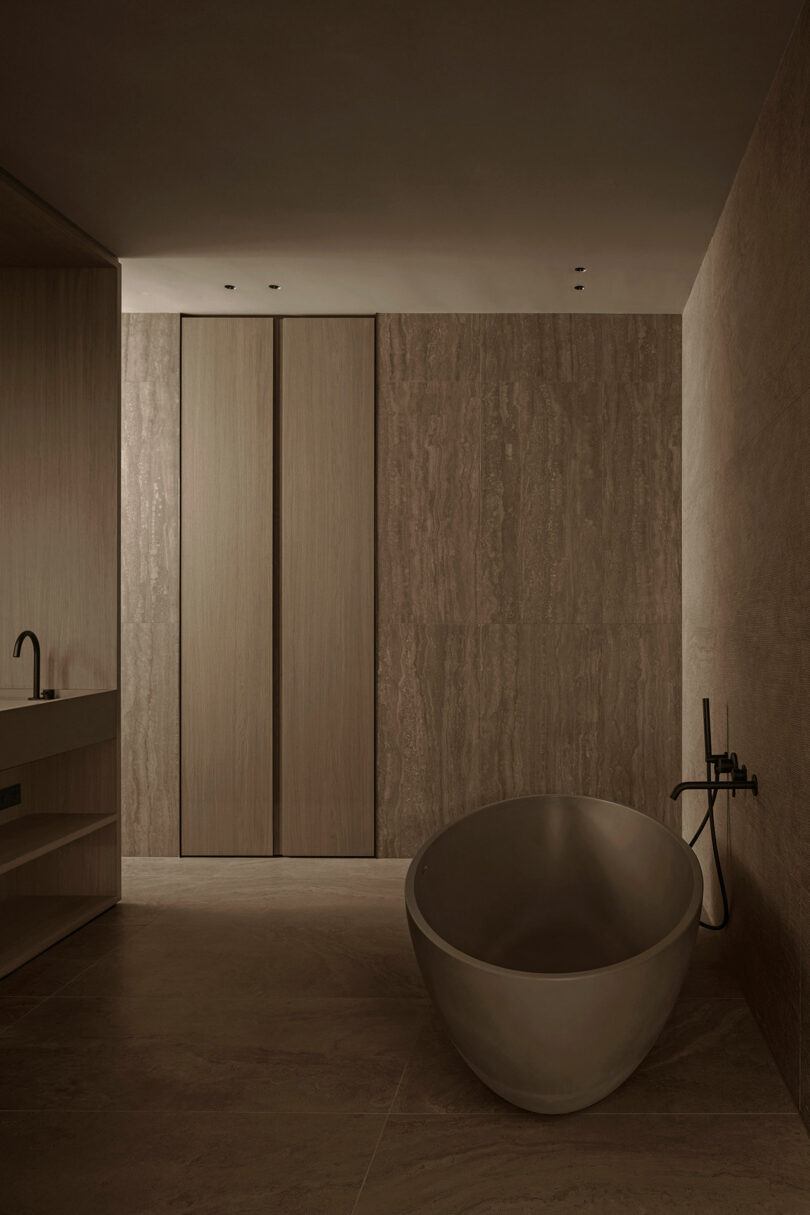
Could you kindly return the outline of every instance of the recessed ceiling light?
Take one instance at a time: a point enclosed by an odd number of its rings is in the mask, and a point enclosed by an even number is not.
[[[274,290],[280,290],[282,285],[278,284],[270,283],[272,284],[268,284],[269,289]]]
[[[576,273],[583,273],[587,272],[587,267],[582,266],[578,266],[574,268]]]
[[[236,290],[235,285],[231,284],[225,284],[223,289],[230,290]]]
[[[583,291],[585,288],[584,284],[577,284],[574,286],[574,290],[581,291]]]

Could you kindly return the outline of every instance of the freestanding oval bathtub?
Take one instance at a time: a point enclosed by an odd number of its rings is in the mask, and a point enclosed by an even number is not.
[[[406,877],[406,909],[414,949],[426,986],[460,1055],[487,1086],[514,1104],[539,1113],[563,1113],[591,1105],[620,1085],[648,1053],[669,1015],[686,974],[696,936],[704,886],[698,861],[686,843],[654,820],[626,806],[582,796],[543,795],[496,803],[469,814],[433,836],[413,859]]]

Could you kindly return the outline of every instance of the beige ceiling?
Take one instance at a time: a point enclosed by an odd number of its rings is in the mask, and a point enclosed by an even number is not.
[[[201,312],[546,311],[681,311],[800,6],[800,0],[427,0],[285,0],[20,0],[4,13],[0,76],[0,163],[123,258],[125,309]],[[588,265],[584,292],[573,292],[574,265]]]

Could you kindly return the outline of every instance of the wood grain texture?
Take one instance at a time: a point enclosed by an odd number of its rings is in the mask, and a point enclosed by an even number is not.
[[[75,270],[0,270],[0,382],[4,394],[0,417],[0,483],[3,487],[3,526],[0,535],[0,616],[7,634],[0,648],[0,687],[27,687],[30,679],[30,664],[10,657],[14,638],[25,627],[37,632],[42,646],[42,683],[44,687],[116,688],[118,671],[118,490],[120,381],[119,288],[116,268]]]
[[[0,169],[0,266],[64,268],[117,267],[116,258],[93,239],[4,171]]]
[[[810,868],[810,843],[803,786],[795,777],[810,762],[810,572],[810,501],[806,463],[810,432],[810,351],[807,340],[810,292],[810,156],[810,9],[805,6],[763,109],[683,315],[684,659],[683,762],[687,775],[693,775],[700,751],[700,697],[711,695],[713,725],[721,738],[759,778],[760,797],[742,796],[730,801],[724,842],[730,851],[731,943],[743,990],[809,1126],[810,1034],[804,996],[810,972],[810,937],[804,915]],[[701,808],[685,806],[684,829],[690,829]],[[718,906],[713,876],[704,864],[710,901]]]
[[[36,703],[24,703],[17,708],[4,710],[0,722],[0,767],[32,763],[50,756],[88,746],[117,737],[118,693],[111,691],[64,697]]]
[[[62,689],[111,689],[94,696],[61,699],[4,711],[0,739],[0,767],[13,769],[23,788],[23,801],[13,820],[4,817],[4,874],[1,880],[0,973],[5,973],[68,934],[120,898],[118,749],[120,356],[120,266],[110,254],[4,173],[0,172],[0,447],[2,510],[0,617],[7,632],[0,648],[0,686],[30,690],[31,661],[29,647],[22,662],[10,657],[14,637],[24,628],[37,632],[42,646],[41,686]],[[80,832],[93,820],[108,825],[88,835]],[[82,750],[44,758],[79,746]]]
[[[182,389],[181,716],[181,775],[182,847],[184,855],[263,855],[272,853],[272,593],[273,322],[271,318],[184,318],[182,333]]]
[[[408,855],[442,824],[487,801],[534,792],[580,792],[635,804],[671,824],[676,821],[665,794],[677,778],[680,728],[680,480],[679,441],[680,318],[650,317],[490,315],[486,316],[380,317],[378,324],[378,597],[378,850],[384,855]]]
[[[116,815],[96,815],[84,813],[53,814],[46,812],[41,814],[23,816],[0,826],[0,874],[25,864],[97,830],[115,823]]]
[[[372,318],[286,318],[280,322],[280,425],[279,644],[279,850],[286,855],[370,855],[374,849],[374,325]]]
[[[123,848],[126,855],[180,855],[179,702],[180,316],[163,314],[124,314],[122,329],[122,635],[121,639],[122,739],[122,818]]]
[[[78,748],[17,769],[17,778],[23,785],[23,808],[28,812],[111,814],[115,811],[117,792],[117,744],[115,738],[110,740]],[[6,770],[0,776],[4,785],[9,775]]]
[[[116,822],[8,873],[0,876],[0,897],[7,895],[37,896],[47,898],[55,896],[94,897],[108,896],[113,902],[120,898],[120,848],[118,826]],[[72,930],[74,926],[65,929],[61,936]]]
[[[45,815],[59,818],[86,815],[97,819],[115,817],[118,812],[117,768],[118,752],[117,739],[110,740],[52,756],[38,761],[4,769],[0,774],[0,786],[20,784],[21,800],[18,806],[4,811],[0,817],[0,832],[20,820]]]

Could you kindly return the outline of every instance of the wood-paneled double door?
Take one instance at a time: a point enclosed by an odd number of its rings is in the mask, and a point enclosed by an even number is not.
[[[186,317],[182,324],[181,490],[181,848],[183,855],[374,855],[374,318]]]

